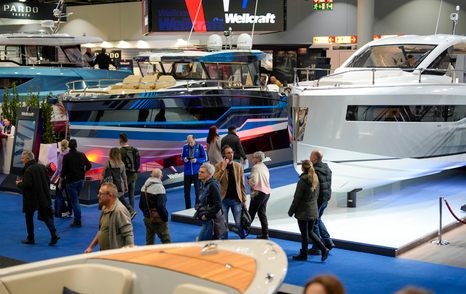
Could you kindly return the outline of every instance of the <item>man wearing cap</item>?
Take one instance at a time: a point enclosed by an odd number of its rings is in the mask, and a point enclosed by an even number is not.
[[[238,162],[239,162],[242,158],[244,162],[247,158],[242,145],[239,137],[236,133],[236,126],[231,125],[228,129],[228,134],[222,138],[221,143],[221,149],[223,150],[224,146],[228,145],[229,146],[233,149],[234,153],[234,160]]]

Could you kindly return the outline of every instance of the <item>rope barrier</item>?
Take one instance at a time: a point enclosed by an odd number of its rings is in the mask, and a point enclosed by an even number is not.
[[[459,222],[463,224],[466,224],[466,221],[461,220],[460,218],[456,216],[454,212],[452,210],[449,204],[445,198],[444,200],[446,205],[448,209],[454,218]]]

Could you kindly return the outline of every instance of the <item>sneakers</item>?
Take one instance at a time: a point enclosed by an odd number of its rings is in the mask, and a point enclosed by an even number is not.
[[[81,228],[82,226],[81,221],[77,221],[75,220],[70,226],[70,227],[77,228]]]
[[[49,246],[54,246],[56,243],[57,245],[57,243],[60,238],[59,236],[55,234],[56,235],[52,236],[50,243],[49,241]]]
[[[35,244],[35,240],[25,239],[26,240],[21,240],[21,242],[22,244],[33,245]]]
[[[321,255],[321,250],[313,248],[309,249],[308,250],[308,254],[311,255]]]
[[[137,213],[134,209],[130,214],[132,220],[137,214]]]

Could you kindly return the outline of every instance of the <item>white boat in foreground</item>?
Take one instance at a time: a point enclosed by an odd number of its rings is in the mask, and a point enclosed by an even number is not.
[[[466,37],[453,35],[432,35],[428,36],[400,36],[373,41],[360,48],[334,73],[316,81],[300,82],[293,88],[294,94],[293,100],[295,164],[308,157],[312,149],[320,149],[333,172],[332,190],[336,192],[349,192],[355,189],[366,189],[411,178],[427,175],[466,165],[466,94],[465,75]],[[296,164],[296,171],[301,171]]]
[[[136,293],[140,294],[149,293],[210,293],[214,294],[233,293],[275,293],[283,282],[287,271],[287,257],[283,250],[276,243],[266,240],[233,240],[231,241],[214,241],[145,246],[97,252],[54,259],[6,268],[0,270],[0,294],[39,293],[55,294],[64,293],[64,287],[76,292],[69,293],[94,293],[99,294]]]

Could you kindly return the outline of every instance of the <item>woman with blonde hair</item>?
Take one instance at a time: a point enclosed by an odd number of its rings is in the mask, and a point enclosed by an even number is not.
[[[288,214],[291,218],[294,214],[297,220],[301,235],[301,250],[299,255],[293,256],[293,260],[307,260],[309,236],[321,251],[321,262],[325,261],[328,257],[329,251],[325,246],[320,238],[313,232],[313,228],[315,221],[318,217],[317,200],[319,193],[319,182],[311,161],[309,160],[303,160],[301,167],[302,173],[298,181],[293,201],[289,209]]]
[[[127,175],[126,174],[125,166],[121,158],[121,153],[119,148],[115,147],[110,149],[109,155],[109,159],[106,163],[102,175],[102,183],[107,182],[112,182],[117,187],[118,191],[118,198],[123,205],[127,208],[132,218],[136,215],[135,211],[127,202],[123,194],[128,191]]]
[[[51,179],[51,183],[53,183],[56,187],[56,198],[54,204],[55,217],[60,218],[64,216],[70,217],[72,214],[72,207],[71,202],[68,198],[68,194],[66,191],[66,184],[63,178],[60,178],[60,174],[62,170],[63,162],[63,157],[68,154],[69,150],[68,146],[69,144],[68,140],[64,139],[60,142],[60,148],[59,153],[57,159],[57,163],[56,170]],[[66,193],[67,203],[65,201],[63,193]]]

